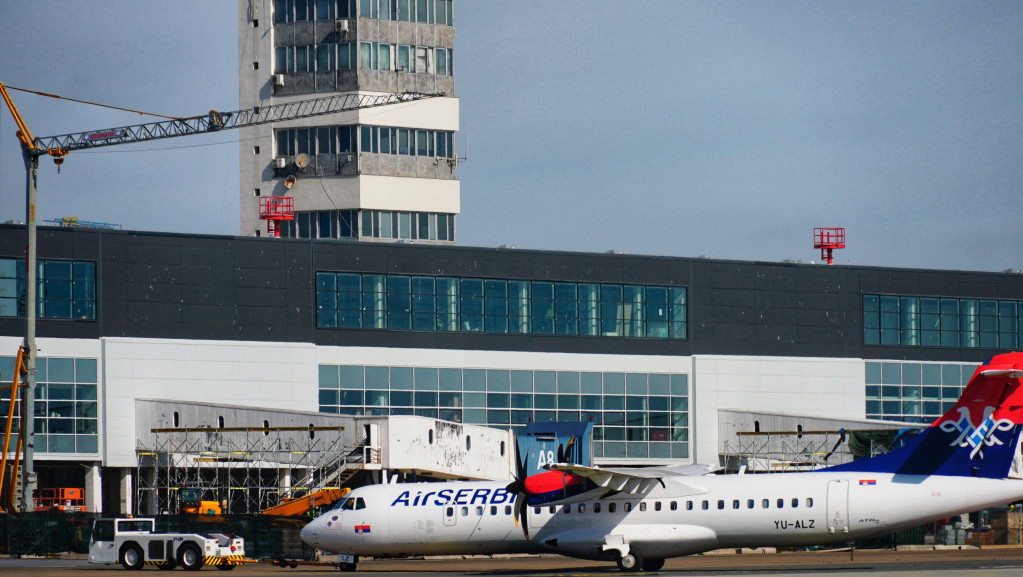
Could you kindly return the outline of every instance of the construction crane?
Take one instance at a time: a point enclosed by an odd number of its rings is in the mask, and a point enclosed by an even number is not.
[[[50,155],[59,168],[67,154],[73,151],[234,129],[416,101],[442,95],[406,92],[377,95],[349,93],[228,112],[211,111],[206,114],[142,124],[40,138],[34,138],[10,96],[8,88],[56,98],[60,96],[6,86],[0,82],[0,93],[15,121],[26,168],[26,225],[28,240],[26,255],[26,332],[22,349],[25,378],[21,415],[33,415],[36,378],[36,349],[35,336],[36,306],[36,201],[39,157]],[[23,419],[23,452],[21,509],[30,512],[37,480],[34,468],[34,419]]]

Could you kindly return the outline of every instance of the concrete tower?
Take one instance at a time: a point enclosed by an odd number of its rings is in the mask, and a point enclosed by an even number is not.
[[[260,218],[261,199],[273,196],[293,196],[295,220],[280,223],[282,237],[342,238],[389,242],[404,240],[449,244],[455,241],[455,217],[460,210],[460,184],[456,177],[455,135],[459,122],[459,101],[454,95],[453,28],[453,0],[239,0],[239,105],[241,109],[350,92],[377,94],[410,91],[445,95],[414,102],[242,129],[240,133],[240,234],[248,236],[267,235],[267,223]]]

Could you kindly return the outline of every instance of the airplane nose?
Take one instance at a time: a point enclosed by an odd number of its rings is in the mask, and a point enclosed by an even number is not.
[[[317,531],[316,527],[319,523],[319,519],[314,519],[308,523],[301,529],[300,534],[301,539],[306,543],[313,546],[317,546],[317,542],[316,538],[319,532]]]

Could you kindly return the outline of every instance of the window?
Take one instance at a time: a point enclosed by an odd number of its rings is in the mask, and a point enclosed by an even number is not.
[[[626,502],[624,505],[624,511],[626,512],[630,512],[632,509],[632,503],[630,502]]]
[[[647,509],[647,504],[644,500],[639,503],[639,510],[644,513]]]
[[[863,310],[863,342],[867,345],[948,347],[1014,349],[1021,346],[1021,320],[1019,312],[1023,306],[1023,301],[1005,300],[988,300],[866,294],[862,296]]]
[[[709,501],[705,500],[704,499],[701,503],[701,509],[707,511],[705,510],[709,510]]]
[[[740,502],[738,499],[734,499],[732,503],[732,508],[736,510],[740,508]]]
[[[777,508],[780,509],[784,508],[784,499],[780,498],[778,498],[777,501]]]
[[[39,318],[79,320],[94,320],[96,316],[96,280],[95,263],[82,261],[37,260],[37,314]],[[11,317],[20,317],[25,315],[24,299],[26,290],[25,259],[0,258],[0,316]]]
[[[616,509],[616,503],[612,502],[608,504],[608,512],[610,513],[614,513]]]
[[[806,507],[808,508],[812,508],[813,506],[813,498],[806,498]]]
[[[601,504],[598,502],[593,504],[593,509],[592,509],[594,513],[600,513],[601,509]]]

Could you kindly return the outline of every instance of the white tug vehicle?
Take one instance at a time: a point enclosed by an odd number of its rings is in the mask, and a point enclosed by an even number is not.
[[[172,569],[178,565],[187,570],[199,570],[205,565],[211,565],[223,570],[229,570],[244,562],[244,538],[218,533],[206,535],[190,533],[161,533],[155,531],[155,518],[120,518],[116,519],[99,519],[95,521],[89,544],[89,563],[111,565],[119,562],[126,569],[137,570],[146,565],[153,565],[163,569]]]

